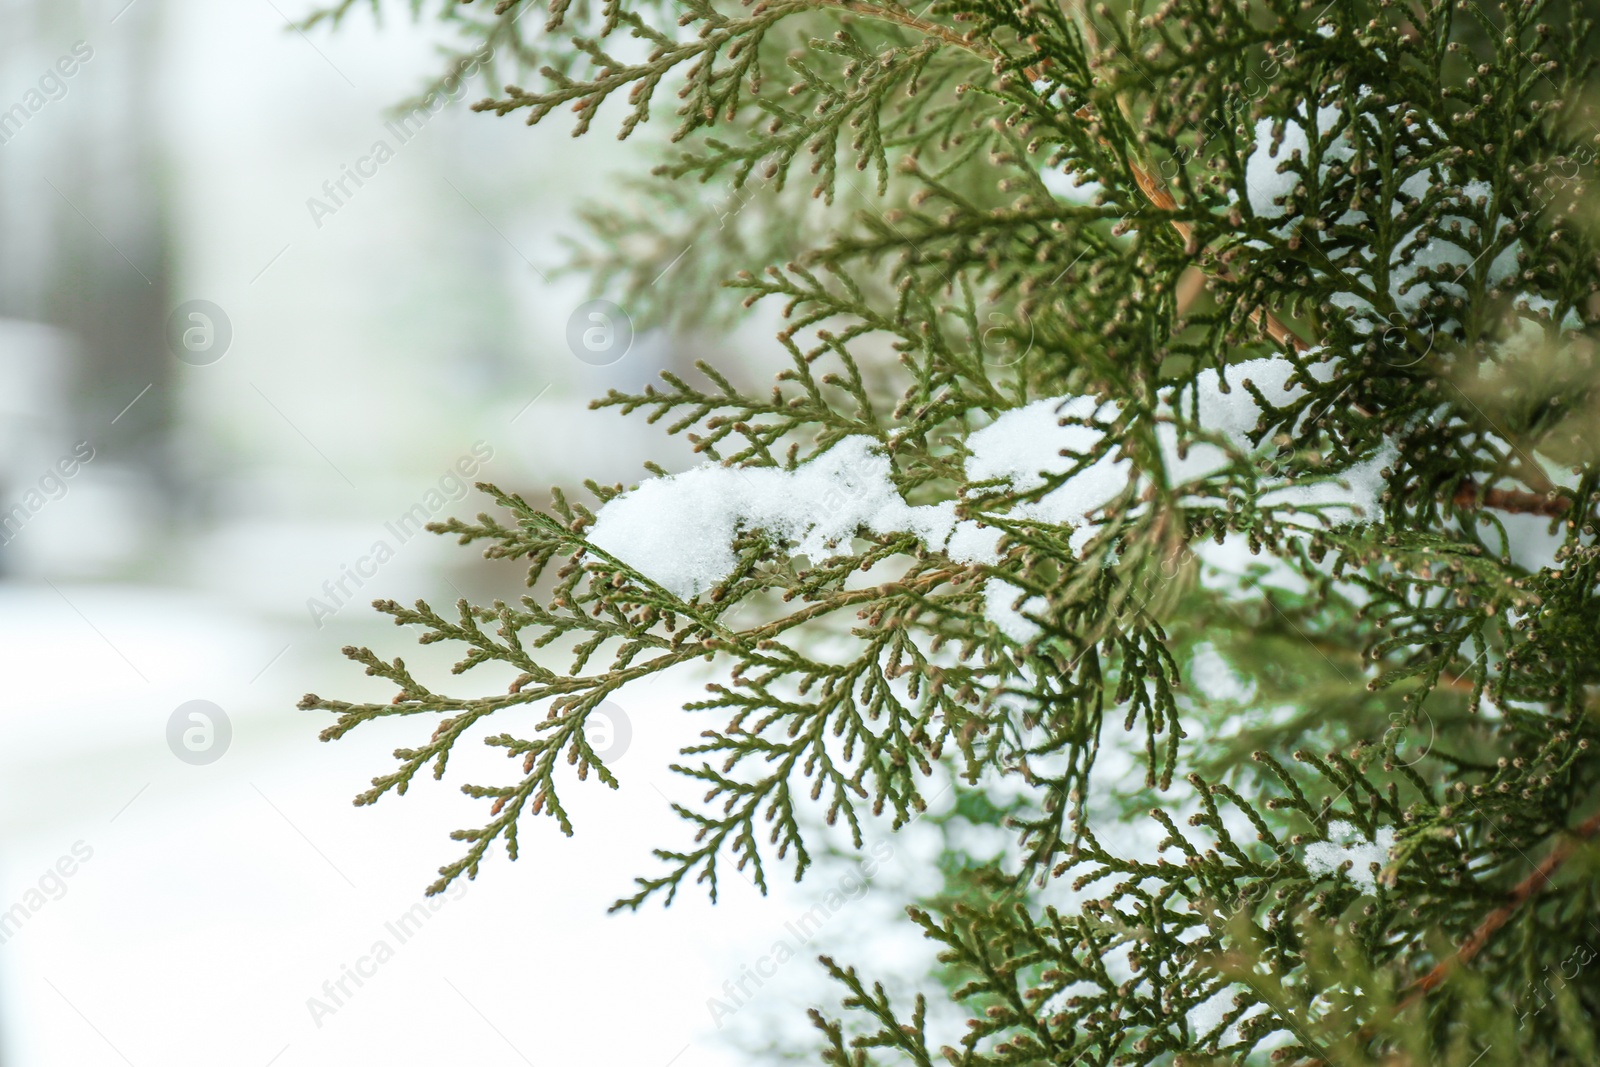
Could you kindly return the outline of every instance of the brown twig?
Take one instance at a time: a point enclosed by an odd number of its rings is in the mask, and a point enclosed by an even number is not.
[[[1190,267],[1181,274],[1177,284],[1176,295],[1176,310],[1180,316],[1185,315],[1208,285],[1208,277],[1197,267]]]
[[[1411,984],[1394,1010],[1395,1015],[1402,1013],[1443,982],[1453,970],[1468,963],[1480,953],[1492,936],[1510,921],[1520,907],[1551,883],[1552,877],[1577,849],[1580,844],[1600,834],[1600,811],[1580,824],[1567,839],[1556,845],[1531,874],[1511,890],[1505,903],[1490,913],[1464,941],[1456,953],[1435,965],[1429,972]]]
[[[1298,354],[1308,351],[1312,346],[1293,331],[1269,309],[1259,306],[1250,313],[1251,321],[1263,329],[1277,344],[1291,346]],[[1151,204],[1161,210],[1172,212],[1177,210],[1178,203],[1158,177],[1130,160],[1128,165],[1137,184]],[[1170,223],[1187,245],[1192,245],[1192,226],[1181,220],[1171,218]],[[1227,267],[1221,267],[1213,274],[1217,279],[1227,281],[1234,279]],[[1077,111],[1078,118],[1088,118],[1087,108]]]
[[[1452,503],[1459,508],[1476,508],[1485,507],[1512,513],[1529,514],[1539,514],[1554,517],[1564,515],[1570,508],[1571,502],[1569,498],[1524,491],[1482,487],[1472,479],[1465,479],[1459,485],[1452,498]]]
[[[1250,315],[1251,321],[1261,328],[1278,344],[1290,346],[1299,354],[1308,351],[1312,346],[1293,331],[1271,310],[1258,306]],[[1164,211],[1175,212],[1179,205],[1157,176],[1129,159],[1128,165],[1135,182],[1152,206]],[[1185,221],[1170,218],[1169,223],[1188,245],[1192,242],[1192,227]],[[1217,270],[1213,276],[1220,280],[1231,281],[1233,277],[1226,267]],[[1088,108],[1080,108],[1076,116],[1087,120],[1089,116]]]
[[[1485,948],[1492,937],[1511,920],[1522,906],[1541,892],[1552,882],[1554,874],[1562,867],[1582,843],[1600,834],[1600,812],[1596,812],[1571,831],[1568,838],[1555,846],[1535,870],[1509,892],[1504,903],[1486,916],[1452,955],[1441,961],[1406,988],[1396,1006],[1384,1015],[1383,1022],[1391,1021],[1423,1000],[1427,993],[1438,987],[1457,969],[1468,964]],[[1376,1020],[1360,1028],[1356,1036],[1364,1042],[1372,1037],[1377,1026]],[[1300,1062],[1296,1067],[1332,1067],[1327,1061],[1315,1057]]]

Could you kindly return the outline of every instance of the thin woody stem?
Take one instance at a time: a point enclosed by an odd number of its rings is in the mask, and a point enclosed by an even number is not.
[[[1511,889],[1504,902],[1485,917],[1453,954],[1438,963],[1407,987],[1395,1007],[1382,1015],[1381,1022],[1388,1022],[1420,1003],[1428,993],[1442,984],[1454,971],[1468,964],[1485,948],[1496,933],[1509,923],[1521,908],[1551,884],[1554,876],[1583,843],[1600,834],[1600,812],[1596,812],[1574,829],[1567,838],[1555,846],[1529,875]],[[1301,1061],[1298,1067],[1328,1067],[1328,1060],[1314,1058]],[[1357,1036],[1370,1040],[1379,1021],[1374,1021],[1361,1028]]]
[[[1566,514],[1571,506],[1571,500],[1565,497],[1524,491],[1482,487],[1472,479],[1466,479],[1460,483],[1452,498],[1452,503],[1459,508],[1471,508],[1486,507],[1513,513],[1526,514],[1537,514],[1556,517]]]
[[[1486,946],[1495,933],[1507,924],[1521,907],[1551,884],[1555,873],[1566,863],[1582,844],[1600,833],[1600,811],[1574,829],[1569,837],[1556,845],[1531,874],[1512,889],[1504,904],[1492,911],[1462,943],[1456,953],[1437,964],[1409,987],[1393,1013],[1398,1015],[1416,1004],[1430,991],[1443,983],[1450,973],[1473,960]]]

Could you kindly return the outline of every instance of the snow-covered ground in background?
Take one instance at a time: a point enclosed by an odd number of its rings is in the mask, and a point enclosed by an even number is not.
[[[416,664],[431,662],[401,628],[329,628],[315,643],[295,624],[263,623],[210,597],[147,587],[0,585],[0,647],[7,650],[9,697],[0,716],[1,909],[23,904],[28,917],[0,946],[0,1024],[6,1063],[37,1067],[127,1064],[568,1063],[701,1067],[740,1062],[728,1040],[779,1019],[804,1029],[803,1007],[830,998],[813,957],[900,913],[906,882],[931,859],[927,834],[878,832],[892,859],[805,945],[789,930],[842,875],[826,870],[797,890],[778,867],[767,899],[727,866],[718,906],[688,887],[671,908],[607,916],[605,906],[631,889],[631,876],[657,871],[648,848],[688,842],[663,795],[692,804],[700,792],[664,770],[677,748],[703,726],[678,706],[701,693],[704,679],[683,674],[619,696],[632,724],[632,744],[615,765],[622,789],[574,781],[565,793],[578,833],[565,840],[549,820],[526,820],[518,863],[496,848],[477,881],[410,926],[390,928],[419,903],[436,866],[460,854],[448,831],[482,824],[482,807],[456,792],[461,781],[505,781],[517,769],[473,739],[458,749],[446,782],[418,781],[408,796],[358,810],[349,799],[393,763],[389,750],[425,735],[424,721],[377,723],[331,745],[315,740],[327,716],[292,710],[302,688],[353,696],[380,691],[355,668],[325,654],[341,640],[372,641]],[[222,759],[201,767],[182,762],[166,747],[165,725],[176,706],[190,699],[210,699],[227,713],[234,735]],[[749,966],[773,971],[729,1019],[708,1007]],[[802,950],[780,968],[762,962],[781,938]],[[345,993],[332,1013],[312,1010],[310,998],[334,1005],[323,985],[345,979]],[[344,968],[368,972],[358,987]],[[70,876],[50,875],[65,856]],[[854,958],[868,967],[896,961]]]

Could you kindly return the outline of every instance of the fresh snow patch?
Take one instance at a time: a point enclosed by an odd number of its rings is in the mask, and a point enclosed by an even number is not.
[[[1048,398],[1002,413],[992,424],[968,436],[967,445],[972,454],[964,467],[969,482],[1005,480],[1015,492],[1028,492],[1044,486],[1050,477],[1067,473],[1102,442],[1106,430],[1083,422],[1109,425],[1120,413],[1117,404],[1083,396]],[[1024,504],[1013,510],[1019,517],[1041,523],[1078,526],[1125,489],[1132,475],[1132,463],[1115,457],[1114,452],[1106,454],[1037,501]],[[1061,420],[1081,420],[1063,425]]]
[[[1024,601],[1020,610],[1016,605],[1025,591],[1001,579],[991,579],[986,585],[984,592],[984,611],[986,619],[997,627],[1006,637],[1020,645],[1025,644],[1039,635],[1040,627],[1026,616],[1025,611],[1037,613],[1043,610],[1045,603],[1040,597],[1031,597]]]
[[[1381,496],[1386,486],[1382,472],[1398,459],[1398,450],[1391,444],[1386,444],[1371,456],[1341,471],[1337,480],[1321,480],[1301,485],[1293,485],[1263,493],[1259,501],[1265,506],[1291,505],[1302,509],[1316,507],[1349,511],[1343,521],[1354,521],[1357,516],[1371,517],[1379,510]]]
[[[1300,399],[1306,393],[1301,383],[1289,384],[1299,369],[1288,359],[1274,357],[1246,361],[1218,370],[1209,368],[1198,374],[1191,388],[1163,397],[1167,405],[1186,417],[1192,413],[1201,429],[1222,435],[1245,453],[1256,453],[1248,438],[1264,412],[1244,383],[1248,380],[1268,403],[1279,408]],[[1337,480],[1326,479],[1275,489],[1262,495],[1263,504],[1338,509],[1347,514],[1333,517],[1346,521],[1376,513],[1385,484],[1381,471],[1394,462],[1398,454],[1390,445],[1341,471]],[[1178,455],[1178,430],[1171,422],[1157,426],[1157,437],[1171,483],[1181,484],[1208,476],[1226,465],[1228,456],[1222,449],[1207,442],[1191,442],[1182,458]],[[1326,360],[1309,364],[1302,373],[1319,382],[1331,381],[1336,369],[1336,361]],[[1316,356],[1321,349],[1311,349],[1307,355]]]
[[[1002,532],[994,527],[983,526],[971,520],[963,520],[958,522],[949,537],[946,546],[946,554],[956,562],[974,564],[997,564],[1000,558],[998,548]]]
[[[703,594],[727,579],[739,562],[732,544],[741,533],[761,530],[816,563],[840,554],[860,529],[877,534],[907,533],[959,563],[994,566],[1000,562],[1000,529],[957,518],[955,501],[913,506],[905,501],[893,482],[891,461],[874,437],[848,436],[794,470],[709,465],[647,481],[601,506],[588,542],[685,600]],[[972,483],[1002,483],[1015,493],[1033,492],[1074,471],[1040,499],[1016,505],[1011,514],[1031,522],[1072,528],[1069,546],[1078,553],[1098,529],[1092,517],[1126,490],[1136,474],[1132,462],[1111,451],[1074,472],[1104,442],[1106,431],[1121,412],[1116,403],[1085,396],[1045,398],[1005,412],[967,438],[966,478]],[[1195,411],[1200,426],[1249,450],[1248,433],[1260,421],[1260,405],[1241,385],[1248,378],[1274,406],[1293,401],[1303,390],[1288,383],[1298,368],[1287,359],[1270,357],[1201,373],[1191,390],[1163,398],[1169,410]],[[1277,489],[1268,495],[1277,502],[1371,510],[1384,484],[1378,472],[1392,457],[1383,453],[1345,471],[1349,489],[1330,481]],[[1179,461],[1175,427],[1165,422],[1157,430],[1172,479],[1183,482],[1211,473],[1226,461],[1221,448],[1198,442]],[[1001,582],[985,590],[986,618],[1008,637],[1023,643],[1040,632],[1014,605],[1019,591]],[[1304,372],[1319,381],[1330,380],[1333,362],[1314,364]]]
[[[1281,356],[1250,360],[1226,366],[1226,377],[1216,369],[1208,368],[1197,375],[1193,392],[1200,424],[1207,429],[1223,433],[1235,440],[1244,440],[1260,419],[1263,410],[1243,383],[1249,380],[1271,405],[1281,407],[1302,397],[1305,391],[1298,383],[1290,387],[1289,380],[1297,371],[1295,364]],[[1335,369],[1333,361],[1310,363],[1306,372],[1319,383],[1332,380]],[[1306,354],[1312,357],[1323,350],[1315,347]],[[1223,384],[1228,385],[1228,392],[1223,392]]]
[[[843,439],[822,454],[791,471],[774,468],[742,468],[708,464],[683,473],[651,480],[603,505],[587,538],[591,544],[625,563],[685,600],[711,589],[730,575],[738,562],[731,543],[741,531],[760,529],[796,545],[795,552],[817,562],[829,558],[863,526],[876,533],[910,532],[934,547],[942,546],[956,524],[953,503],[912,507],[901,498],[890,476],[890,462],[872,437],[855,436]]]
[[[972,454],[965,467],[969,482],[1004,479],[1017,491],[1035,490],[1047,483],[1046,475],[1067,470],[1061,452],[1087,453],[1104,437],[1104,430],[1084,425],[1060,425],[1062,419],[1088,420],[1095,418],[1102,405],[1092,397],[1050,397],[1002,413],[990,425],[971,434],[966,443]],[[1115,419],[1119,408],[1112,402],[1102,406],[1110,413],[1106,423]]]
[[[1249,380],[1269,403],[1279,408],[1304,396],[1304,388],[1297,383],[1291,387],[1288,383],[1297,368],[1288,359],[1273,357],[1245,361],[1222,369],[1208,368],[1198,374],[1192,386],[1174,394],[1170,389],[1163,398],[1167,408],[1188,418],[1191,414],[1202,429],[1223,435],[1238,448],[1251,452],[1249,436],[1264,412],[1244,383]],[[1206,442],[1192,442],[1183,456],[1179,457],[1177,428],[1169,422],[1157,426],[1157,437],[1171,483],[1180,484],[1208,476],[1227,465],[1227,457],[1221,448]],[[1320,383],[1331,380],[1336,366],[1332,360],[1309,365],[1306,372]],[[1307,353],[1312,357],[1322,350],[1317,347]]]
[[[1254,213],[1263,218],[1275,219],[1286,215],[1286,207],[1273,201],[1291,193],[1300,179],[1298,174],[1289,170],[1280,171],[1280,167],[1291,160],[1297,151],[1305,158],[1310,154],[1308,135],[1299,122],[1292,120],[1285,121],[1282,141],[1275,154],[1272,149],[1274,119],[1262,119],[1257,124],[1255,132],[1255,147],[1246,164],[1246,192]],[[1320,135],[1334,125],[1342,113],[1338,107],[1318,108],[1316,124]],[[1341,162],[1350,159],[1355,153],[1339,138],[1324,156]]]
[[[1396,836],[1393,828],[1379,827],[1374,841],[1368,842],[1358,828],[1348,822],[1336,821],[1329,826],[1329,841],[1310,844],[1306,847],[1303,864],[1313,878],[1336,873],[1347,860],[1353,864],[1346,874],[1352,882],[1368,893],[1375,893],[1377,885],[1373,864],[1381,870],[1395,844]]]

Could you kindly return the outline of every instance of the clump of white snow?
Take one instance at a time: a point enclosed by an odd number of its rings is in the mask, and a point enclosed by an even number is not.
[[[1299,152],[1303,159],[1309,156],[1310,146],[1307,134],[1301,124],[1291,119],[1284,122],[1282,141],[1274,153],[1272,133],[1274,122],[1271,118],[1258,121],[1255,133],[1256,146],[1246,164],[1246,192],[1253,211],[1262,218],[1280,218],[1286,214],[1286,207],[1274,201],[1290,195],[1300,178],[1293,170],[1279,168],[1292,161],[1295,152]],[[1339,107],[1318,108],[1316,125],[1319,136],[1331,129],[1341,114]],[[1338,161],[1347,161],[1355,154],[1342,137],[1336,140],[1324,157]]]
[[[981,525],[973,520],[962,520],[956,524],[945,546],[946,554],[956,562],[974,564],[996,564],[1000,558],[998,547],[1002,532],[994,527]]]
[[[1003,479],[1019,492],[1036,489],[1046,484],[1047,476],[1065,471],[1072,461],[1062,456],[1062,452],[1081,455],[1091,452],[1104,437],[1104,429],[1086,422],[1108,425],[1118,416],[1119,408],[1113,401],[1102,403],[1091,396],[1045,398],[1000,414],[992,424],[969,435],[965,444],[972,453],[965,466],[969,482]],[[1079,479],[1090,472],[1085,471],[1073,479],[1074,488]]]
[[[1005,412],[990,425],[969,435],[966,443],[971,453],[965,468],[969,483],[1002,479],[1017,493],[1040,489],[1051,477],[1068,473],[1099,446],[1108,427],[1120,413],[1118,405],[1085,396],[1048,398]],[[1079,527],[1126,488],[1133,474],[1131,462],[1117,457],[1113,449],[1041,498],[1014,508],[1012,514],[1035,522]]]
[[[956,521],[954,501],[913,507],[900,496],[891,477],[891,463],[875,439],[858,436],[847,438],[793,470],[727,467],[713,464],[647,482],[603,505],[589,534],[589,542],[685,600],[710,590],[730,575],[738,562],[732,543],[740,532],[758,529],[794,545],[794,551],[815,561],[828,558],[862,528],[877,533],[911,532],[933,550],[943,549],[956,563],[998,564],[1001,530],[969,520]],[[1007,413],[969,439],[974,452],[968,468],[971,479],[1008,480],[1015,489],[1035,488],[1045,483],[1041,472],[1064,472],[1071,462],[1060,450],[1092,447],[1104,431],[1081,427],[1060,427],[1055,411],[1062,401],[1046,400]],[[1128,465],[1124,460],[1111,477],[1103,463],[1051,493],[1037,510],[1074,522],[1111,495],[1112,483],[1126,484]],[[1040,629],[1014,605],[1023,590],[996,580],[985,589],[986,616],[1004,635],[1022,644],[1038,635]],[[1031,598],[1027,610],[1043,610],[1042,600]],[[1066,407],[1079,413],[1084,404],[1073,400]]]
[[[999,562],[1000,530],[969,520],[956,521],[954,502],[915,506],[906,503],[893,484],[890,461],[874,439],[860,436],[847,438],[793,470],[727,467],[713,464],[647,482],[603,505],[589,534],[589,542],[685,600],[706,592],[728,577],[738,562],[732,543],[741,531],[760,529],[795,546],[795,552],[816,561],[828,558],[862,528],[878,533],[911,532],[932,549],[944,549],[955,562],[992,565]],[[1058,447],[1081,440],[1071,435],[1055,435],[1048,453],[1040,453],[1031,432],[1060,430],[1051,412],[1056,401],[1048,401],[1002,415],[995,425],[1020,414],[998,432],[982,431],[975,463],[990,478],[1014,478],[1026,484],[1042,484],[1036,473],[1019,474],[1031,464],[1029,445],[1042,468],[1064,468]],[[1013,605],[1024,591],[1002,581],[992,581],[985,590],[985,615],[1004,635],[1022,644],[1038,635],[1040,628]],[[1042,610],[1042,600],[1030,598],[1028,610]]]
[[[1292,506],[1302,509],[1316,508],[1350,514],[1343,516],[1352,520],[1356,515],[1370,517],[1378,512],[1386,483],[1382,472],[1397,460],[1398,452],[1392,444],[1387,444],[1371,456],[1342,470],[1336,480],[1321,480],[1305,484],[1288,486],[1262,494],[1259,502],[1265,506]]]
[[[992,579],[987,582],[984,592],[984,608],[985,618],[999,629],[1006,637],[1020,645],[1025,644],[1039,635],[1040,627],[1028,617],[1026,613],[1039,613],[1046,606],[1040,597],[1030,597],[1022,601],[1021,608],[1016,606],[1025,591],[1010,583],[999,579]]]
[[[1223,433],[1231,438],[1243,440],[1259,421],[1263,410],[1243,383],[1250,382],[1271,405],[1280,407],[1299,399],[1306,393],[1300,383],[1288,384],[1298,371],[1294,363],[1285,358],[1271,357],[1245,361],[1226,367],[1226,379],[1217,369],[1209,368],[1197,375],[1193,392],[1199,422],[1207,429]],[[1332,380],[1336,367],[1332,360],[1308,363],[1306,373],[1319,383]],[[1323,350],[1315,348],[1308,351],[1307,358],[1316,356]],[[1223,384],[1228,385],[1228,391],[1223,393]]]
[[[1203,430],[1222,435],[1237,449],[1251,455],[1264,450],[1252,447],[1249,437],[1264,412],[1244,383],[1249,382],[1272,407],[1283,407],[1304,397],[1306,389],[1296,375],[1324,383],[1332,380],[1337,368],[1336,360],[1311,361],[1302,371],[1289,359],[1274,357],[1246,361],[1218,370],[1209,368],[1198,374],[1192,385],[1163,397],[1168,408]],[[1262,495],[1262,504],[1325,509],[1334,520],[1349,521],[1376,513],[1385,484],[1382,471],[1394,462],[1397,452],[1389,446],[1341,471],[1337,480],[1323,479],[1276,489]],[[1229,458],[1222,448],[1205,441],[1192,442],[1180,458],[1176,425],[1165,421],[1156,428],[1168,479],[1176,485],[1207,477],[1226,466]],[[1317,357],[1322,350],[1313,347],[1306,356]]]
[[[828,558],[862,527],[876,533],[912,532],[930,546],[941,547],[956,525],[954,503],[913,506],[903,500],[892,481],[890,462],[872,437],[854,436],[842,440],[822,454],[790,471],[777,468],[740,468],[709,464],[677,475],[651,480],[603,505],[587,538],[591,544],[625,563],[685,600],[713,588],[732,572],[737,562],[732,543],[740,531],[759,529],[795,545],[796,553],[817,561]]]
[[[1373,841],[1367,841],[1363,832],[1349,822],[1337,821],[1329,826],[1329,840],[1306,845],[1303,863],[1307,871],[1315,878],[1336,873],[1347,860],[1352,864],[1346,875],[1355,884],[1366,892],[1373,893],[1377,887],[1374,865],[1380,870],[1387,861],[1396,839],[1394,829],[1386,827],[1379,828]]]
[[[1264,412],[1244,383],[1250,382],[1273,407],[1281,407],[1300,399],[1306,392],[1299,383],[1288,384],[1298,368],[1285,358],[1273,357],[1245,361],[1222,369],[1208,368],[1198,373],[1192,385],[1175,394],[1169,390],[1163,398],[1168,410],[1197,423],[1201,429],[1224,436],[1236,447],[1251,453],[1249,438]],[[1157,435],[1169,479],[1176,485],[1204,477],[1226,466],[1227,456],[1221,448],[1204,441],[1191,443],[1183,456],[1179,456],[1177,427],[1166,421],[1157,427]],[[1334,361],[1312,362],[1305,372],[1321,383],[1332,379],[1335,369]],[[1312,348],[1307,356],[1316,356],[1321,350]]]
[[[648,481],[602,505],[588,541],[685,600],[709,591],[732,574],[738,560],[732,544],[741,533],[759,529],[815,563],[833,557],[862,529],[878,534],[907,533],[959,563],[993,566],[1000,562],[1000,529],[957,517],[955,501],[912,506],[894,486],[891,461],[874,438],[852,435],[792,470],[711,465]],[[1088,463],[1121,412],[1116,403],[1083,396],[1042,399],[1004,413],[967,438],[966,479],[972,483],[1001,483],[1017,494],[1035,491],[1067,476],[1040,498],[1013,506],[1011,515],[1035,523],[1074,528],[1068,544],[1077,552],[1097,530],[1098,512],[1127,490],[1137,474],[1131,461],[1112,449]],[[1288,403],[1304,392],[1299,384],[1288,384],[1298,368],[1286,358],[1242,362],[1222,373],[1207,369],[1181,397],[1166,396],[1165,404],[1196,415],[1199,425],[1250,452],[1247,435],[1261,417],[1260,405],[1241,383],[1249,379],[1272,405]],[[1339,505],[1353,510],[1372,507],[1383,481],[1376,471],[1390,459],[1385,454],[1345,471],[1351,489],[1329,481],[1282,488],[1269,493],[1278,503]],[[1226,456],[1215,444],[1196,443],[1180,461],[1175,427],[1169,421],[1156,428],[1172,478],[1186,480],[1203,476],[1224,464]],[[994,581],[985,591],[986,618],[1019,644],[1037,636],[1039,629],[1016,605],[1019,589]],[[1326,382],[1334,365],[1322,362],[1304,372]],[[1044,610],[1035,597],[1026,611]]]

